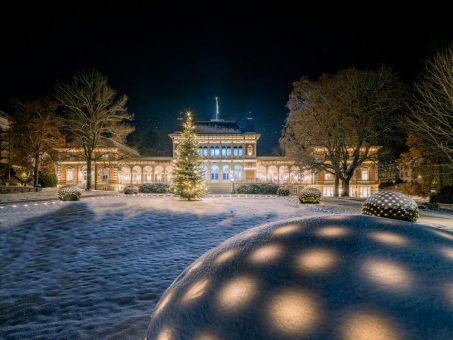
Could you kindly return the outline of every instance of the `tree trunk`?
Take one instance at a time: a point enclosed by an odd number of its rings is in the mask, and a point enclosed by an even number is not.
[[[351,178],[345,178],[347,179],[342,179],[342,191],[341,196],[344,197],[349,197],[350,179]]]
[[[339,197],[339,184],[340,180],[338,175],[336,173],[335,176],[335,182],[334,193],[334,197]]]
[[[40,161],[40,157],[39,153],[36,153],[35,156],[34,163],[34,167],[33,182],[35,187],[37,187],[39,184],[39,177]]]
[[[97,179],[98,171],[97,166],[96,157],[95,155],[94,164],[94,189],[97,190]]]
[[[92,158],[91,154],[86,157],[87,167],[87,176],[86,189],[87,191],[91,190],[91,174]]]

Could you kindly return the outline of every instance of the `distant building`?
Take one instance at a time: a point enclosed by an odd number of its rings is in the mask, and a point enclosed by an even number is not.
[[[1,111],[0,112],[0,163],[7,164],[9,163],[10,149],[10,130],[12,122],[12,120],[5,112]]]
[[[232,191],[233,187],[238,184],[248,182],[268,182],[300,188],[305,187],[316,187],[320,189],[324,196],[334,196],[334,176],[323,171],[315,172],[308,170],[301,170],[293,160],[280,156],[257,156],[257,143],[261,135],[254,130],[252,118],[248,118],[246,128],[242,128],[234,121],[226,121],[218,118],[218,111],[215,119],[207,121],[200,121],[195,123],[199,147],[198,151],[202,160],[201,166],[210,191],[227,193]],[[169,135],[173,142],[173,157],[144,157],[128,147],[105,140],[110,145],[104,145],[96,150],[96,161],[93,167],[93,177],[96,172],[96,189],[121,190],[125,185],[158,182],[171,182],[173,167],[173,158],[176,149],[181,140],[181,131],[176,131]],[[57,165],[58,185],[75,184],[83,186],[86,182],[86,164],[80,157],[82,150],[68,149],[61,149],[61,158]],[[359,167],[351,180],[350,191],[350,196],[366,197],[378,190],[377,169],[375,162],[369,161]]]

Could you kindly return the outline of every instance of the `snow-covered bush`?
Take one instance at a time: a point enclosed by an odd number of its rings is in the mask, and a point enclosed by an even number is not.
[[[128,185],[130,186],[126,186],[123,191],[124,191],[124,194],[138,194],[138,187],[133,185]]]
[[[415,201],[410,197],[398,192],[386,191],[380,191],[370,196],[362,205],[362,214],[367,215],[383,217],[414,222],[419,218],[419,210]]]
[[[82,193],[81,189],[75,186],[64,186],[58,189],[58,197],[60,200],[67,201],[75,201],[79,200],[82,195]]]
[[[139,191],[141,193],[168,193],[170,188],[169,184],[163,183],[145,183],[141,185],[140,184]]]
[[[290,188],[286,187],[279,187],[277,190],[277,195],[280,196],[289,196],[290,194]]]
[[[299,198],[300,203],[304,204],[309,203],[316,204],[320,202],[321,197],[321,193],[318,189],[314,188],[306,188],[301,191]]]
[[[277,195],[278,185],[270,183],[250,183],[248,184],[244,184],[237,187],[236,192],[240,194],[262,194]]]

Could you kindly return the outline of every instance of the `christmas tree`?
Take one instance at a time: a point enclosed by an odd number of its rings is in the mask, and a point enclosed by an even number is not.
[[[196,200],[200,199],[205,195],[206,191],[202,174],[200,168],[201,163],[198,152],[198,143],[196,139],[195,126],[193,122],[191,113],[187,111],[185,120],[182,127],[182,139],[177,148],[172,183],[172,190],[175,195],[188,200]]]

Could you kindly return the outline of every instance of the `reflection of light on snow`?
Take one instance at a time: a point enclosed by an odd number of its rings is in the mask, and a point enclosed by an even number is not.
[[[159,333],[157,337],[157,340],[172,340],[174,339],[172,330],[167,326],[168,327],[163,328]]]
[[[189,268],[187,272],[190,273],[195,270],[199,268],[199,266],[200,268],[203,262],[201,260],[197,260],[197,261],[193,263],[193,265]]]
[[[173,295],[173,292],[169,292],[169,293],[165,295],[165,296],[160,302],[154,312],[153,315],[155,317],[167,306],[171,299]]]
[[[365,311],[363,312],[355,312],[347,317],[341,324],[340,332],[343,340],[395,340],[403,338],[401,332],[392,321],[380,314]]]
[[[398,290],[402,291],[411,289],[412,283],[413,282],[412,275],[404,268],[400,265],[384,260],[373,259],[362,262],[361,268],[367,280],[381,287],[392,290]]]
[[[331,227],[324,227],[319,229],[314,233],[318,236],[330,238],[340,237],[348,235],[350,233],[350,229],[343,227],[338,226],[335,226]]]
[[[443,246],[439,248],[440,253],[445,257],[448,259],[453,260],[453,248],[451,247]]]
[[[309,293],[303,290],[293,289],[285,289],[269,299],[267,311],[272,324],[281,334],[292,336],[298,336],[307,335],[316,325],[319,319],[318,305],[315,298]]]
[[[435,230],[432,232],[435,233],[437,235],[450,240],[453,240],[453,235],[449,233],[443,231]]]
[[[193,284],[190,287],[184,295],[182,300],[185,304],[186,303],[195,299],[203,295],[206,291],[209,285],[209,279],[203,279],[197,281]]]
[[[204,331],[202,332],[197,334],[193,339],[196,340],[220,340],[220,336],[219,338],[214,332],[210,331]]]
[[[258,284],[254,278],[250,276],[239,276],[229,281],[222,286],[219,290],[217,301],[219,309],[226,312],[234,312],[242,309],[249,305],[257,293]]]
[[[394,246],[404,246],[408,244],[409,242],[406,238],[400,235],[390,232],[386,232],[381,231],[377,232],[373,232],[369,234],[369,237],[378,242],[382,244]]]
[[[229,260],[237,254],[239,250],[236,248],[232,248],[220,254],[215,258],[214,263],[215,265],[219,265]]]
[[[291,225],[286,225],[278,228],[273,231],[272,234],[274,236],[279,236],[289,234],[291,234],[300,230],[301,230],[301,226],[296,224],[289,224]]]
[[[442,289],[447,300],[450,305],[453,306],[453,281],[452,283],[448,283],[443,286],[443,289]]]
[[[324,249],[320,248],[318,249],[312,249],[304,251],[295,257],[295,262],[297,270],[307,273],[319,273],[327,271],[333,267],[337,263],[337,259],[339,255],[328,249]]]
[[[242,233],[240,237],[242,239],[246,239],[251,238],[257,235],[260,232],[257,230],[249,230],[249,231]]]
[[[280,257],[283,252],[282,247],[279,245],[273,244],[269,244],[260,247],[254,250],[249,256],[250,261],[256,264],[263,264],[268,263],[274,261]]]

